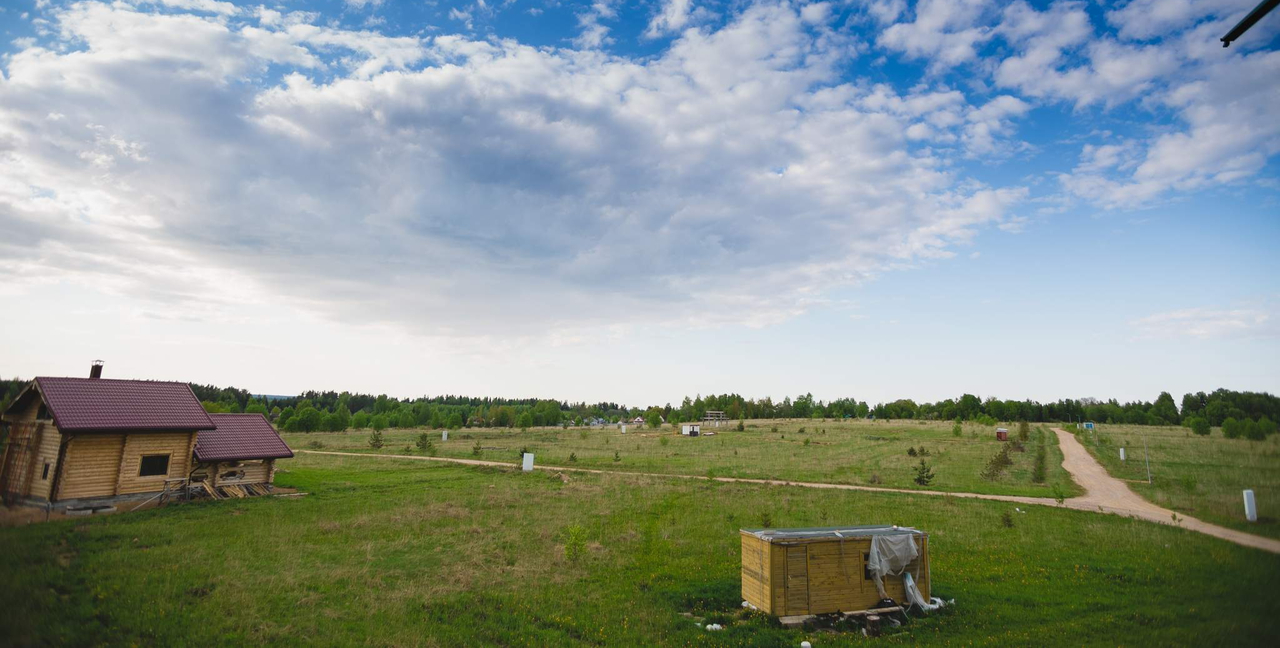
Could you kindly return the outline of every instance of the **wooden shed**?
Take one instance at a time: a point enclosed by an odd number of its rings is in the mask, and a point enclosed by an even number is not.
[[[883,597],[878,588],[871,568],[874,539],[878,536],[884,539],[877,546],[890,542],[900,545],[909,542],[914,548],[915,558],[905,563],[905,572],[910,573],[925,600],[930,598],[928,535],[916,529],[892,526],[855,526],[843,527],[791,529],[741,529],[741,583],[743,600],[764,612],[779,617],[869,610],[886,596],[905,606],[907,598],[902,574],[882,577]]]
[[[7,503],[22,502],[36,503],[134,495],[163,491],[171,485],[186,482],[198,431],[214,429],[214,424],[186,383],[131,380],[98,379],[102,367],[96,364],[90,378],[38,377],[26,387],[0,418],[8,431],[0,464],[0,492]]]
[[[236,485],[259,484],[272,484],[275,472],[275,459],[294,457],[291,450],[263,415],[215,413],[210,415],[216,429],[199,432],[194,452],[195,466],[190,477],[193,483],[206,483],[211,488]]]

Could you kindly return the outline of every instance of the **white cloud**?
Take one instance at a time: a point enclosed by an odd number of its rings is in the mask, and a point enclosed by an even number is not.
[[[662,35],[681,31],[689,22],[693,8],[692,0],[664,0],[659,11],[651,20],[645,33],[647,38],[655,38]]]
[[[982,23],[994,6],[991,0],[922,0],[917,4],[913,21],[893,24],[880,34],[877,42],[883,47],[902,52],[909,58],[924,58],[929,60],[931,69],[939,70],[976,60],[978,47],[991,37],[992,29]]]
[[[1142,337],[1164,338],[1187,337],[1203,339],[1262,336],[1276,336],[1280,332],[1271,313],[1255,308],[1225,310],[1209,308],[1191,308],[1159,313],[1136,320],[1132,324]]]
[[[1106,12],[1107,21],[1118,28],[1121,36],[1130,39],[1149,39],[1169,34],[1191,26],[1197,21],[1212,16],[1233,16],[1240,18],[1257,4],[1254,0],[1131,0],[1119,8]]]
[[[617,0],[594,0],[587,10],[577,14],[580,32],[573,42],[579,47],[585,49],[596,49],[613,42],[609,36],[610,28],[602,23],[603,20],[617,18],[617,13],[614,4]]]
[[[216,0],[147,0],[153,4],[159,4],[169,8],[218,14],[228,16],[237,14],[240,10],[233,3]]]
[[[515,42],[450,36],[421,41],[270,18],[256,26],[227,25],[215,17],[149,14],[118,5],[88,4],[56,10],[59,39],[85,46],[58,52],[34,47],[11,56],[0,86],[0,225],[0,279],[16,287],[42,281],[70,282],[178,309],[228,302],[249,291],[264,303],[288,303],[338,321],[388,323],[422,334],[470,338],[572,331],[624,322],[772,324],[805,311],[827,291],[902,266],[951,255],[951,246],[1005,221],[1026,190],[983,186],[958,175],[941,150],[917,148],[903,133],[915,123],[928,126],[927,141],[959,140],[975,123],[1001,123],[1022,109],[1007,99],[970,107],[961,92],[945,88],[908,93],[841,82],[841,72],[856,50],[848,36],[808,25],[790,5],[756,5],[719,30],[686,30],[662,55],[640,61],[581,50],[533,48]],[[278,83],[262,78],[268,64],[292,68]]]

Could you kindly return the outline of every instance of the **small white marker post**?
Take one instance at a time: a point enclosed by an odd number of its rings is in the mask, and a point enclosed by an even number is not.
[[[1119,450],[1119,455],[1122,462],[1126,460],[1126,457],[1125,450],[1122,446]]]
[[[448,434],[449,434],[447,430],[442,431],[442,441],[448,441]]]
[[[534,467],[534,453],[523,453],[523,461],[522,470],[525,472],[531,472]]]
[[[1246,519],[1250,522],[1257,522],[1257,515],[1255,498],[1253,489],[1247,489],[1243,491]]]
[[[621,432],[622,434],[626,434],[626,427],[627,427],[624,423],[621,427]]]

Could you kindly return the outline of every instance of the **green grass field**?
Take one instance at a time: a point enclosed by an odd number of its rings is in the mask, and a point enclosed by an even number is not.
[[[623,471],[782,479],[944,491],[1052,497],[1055,483],[1069,496],[1081,492],[1061,467],[1062,457],[1054,434],[1046,434],[1048,472],[1044,485],[1031,481],[1035,450],[1029,443],[1026,452],[1012,454],[1014,465],[993,482],[979,476],[985,464],[1002,447],[991,427],[967,425],[960,437],[953,436],[951,422],[818,420],[764,421],[748,421],[743,432],[736,431],[736,421],[720,429],[704,427],[703,432],[715,431],[715,436],[682,437],[675,428],[639,429],[629,426],[625,436],[616,428],[541,428],[526,430],[465,429],[451,432],[449,442],[440,441],[440,431],[428,431],[439,456],[518,462],[522,448],[535,453],[538,464],[597,468]],[[283,435],[293,448],[369,452],[369,430],[350,430],[340,433],[296,433]],[[408,445],[414,454],[421,454],[413,443],[424,430],[384,430],[384,453],[402,453]],[[920,458],[908,455],[908,449],[924,447],[936,478],[925,488],[912,481]],[[477,443],[483,448],[478,456],[473,452]]]
[[[761,525],[766,515],[775,526],[894,523],[930,531],[935,595],[958,600],[951,610],[912,622],[879,641],[887,644],[1132,645],[1269,643],[1280,630],[1280,602],[1267,594],[1280,576],[1280,557],[1168,526],[1052,507],[1032,507],[1024,514],[1003,503],[898,494],[856,493],[610,475],[573,475],[567,484],[552,475],[388,459],[306,455],[285,463],[277,481],[311,493],[303,498],[262,498],[190,504],[136,513],[0,529],[0,622],[8,645],[221,645],[241,643],[347,645],[797,645],[806,638],[819,646],[861,643],[861,635],[784,630],[763,617],[740,618],[738,528]],[[683,612],[728,624],[720,633],[702,631]],[[576,562],[565,557],[567,541],[582,550]]]
[[[1280,435],[1274,435],[1263,441],[1224,438],[1217,427],[1210,436],[1201,437],[1182,427],[1099,425],[1097,436],[1081,431],[1077,437],[1113,476],[1127,480],[1134,491],[1156,504],[1216,524],[1271,537],[1280,537]],[[1254,489],[1259,511],[1259,522],[1250,524],[1245,518],[1242,491],[1247,488]],[[1143,440],[1149,452],[1152,482],[1148,485]],[[1126,447],[1127,461],[1120,461],[1118,449]]]

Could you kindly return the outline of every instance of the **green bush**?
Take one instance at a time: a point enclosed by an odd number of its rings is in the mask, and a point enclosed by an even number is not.
[[[1192,417],[1185,422],[1195,434],[1202,436],[1206,436],[1210,434],[1211,428],[1208,420],[1201,417]]]
[[[368,441],[369,446],[373,449],[379,449],[384,446],[383,433],[379,430],[375,429],[370,435]]]
[[[1233,439],[1241,436],[1243,431],[1241,424],[1238,420],[1233,417],[1228,417],[1223,422],[1221,427],[1225,437]]]
[[[961,424],[957,422],[953,426],[952,430],[953,436],[958,438],[962,437],[963,432],[963,428]]]
[[[565,535],[565,555],[566,559],[573,563],[578,563],[585,554],[586,548],[586,530],[580,525],[574,524],[566,528]]]

